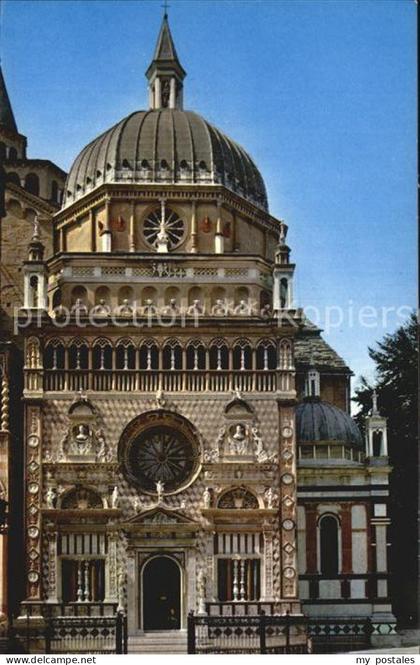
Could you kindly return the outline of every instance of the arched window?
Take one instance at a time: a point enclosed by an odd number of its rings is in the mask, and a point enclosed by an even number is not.
[[[186,355],[187,370],[204,370],[206,365],[206,354],[204,346],[198,342],[196,343],[191,343],[187,346]]]
[[[148,371],[153,370],[159,369],[159,352],[157,344],[153,340],[149,340],[143,343],[140,347],[140,369]]]
[[[2,142],[0,142],[0,161],[4,161],[6,158],[6,145]]]
[[[76,339],[69,345],[68,354],[68,363],[69,369],[88,369],[88,354],[89,352],[87,344],[84,340],[80,339]]]
[[[211,343],[209,351],[209,361],[210,369],[215,370],[225,370],[229,369],[229,357],[228,348],[224,340],[215,340]]]
[[[16,148],[12,147],[9,149],[9,153],[8,158],[10,161],[16,161],[17,159],[17,152]]]
[[[123,370],[135,369],[135,348],[131,340],[122,340],[117,343],[116,348],[116,369]]]
[[[240,342],[236,343],[233,349],[233,370],[248,370],[252,369],[252,356],[251,347],[247,341],[241,340]]]
[[[109,341],[105,339],[101,339],[96,341],[93,349],[93,369],[104,370],[108,370],[112,369],[112,349],[111,345]]]
[[[166,342],[163,348],[162,356],[163,370],[178,370],[182,369],[182,350],[180,345],[177,340],[170,340]]]
[[[29,302],[29,306],[35,308],[38,306],[38,277],[34,275],[33,274],[30,278],[29,285],[29,296],[30,294]]]
[[[47,344],[44,354],[44,365],[45,369],[50,369],[55,370],[64,368],[64,358],[65,350],[63,344],[57,340],[53,340]]]
[[[374,457],[378,457],[382,455],[383,454],[382,449],[382,443],[383,435],[382,431],[378,430],[373,432],[372,440],[373,448],[373,455]]]
[[[38,175],[37,175],[33,173],[28,173],[25,179],[25,189],[31,194],[35,196],[39,196],[39,180]]]
[[[59,288],[54,291],[52,299],[52,306],[54,310],[62,304],[62,295],[61,288],[60,290]]]
[[[339,571],[339,546],[338,537],[339,529],[337,517],[330,515],[326,515],[321,518],[319,523],[320,535],[320,571],[322,575],[329,576],[337,575]]]
[[[256,366],[257,370],[275,370],[277,365],[276,356],[276,350],[274,344],[269,340],[263,341],[258,344],[256,354]]]
[[[282,278],[280,281],[280,303],[282,308],[286,308],[288,305],[288,282],[287,278]]]
[[[291,369],[293,365],[292,360],[292,348],[290,340],[283,339],[280,344],[279,353],[279,364],[281,369]]]

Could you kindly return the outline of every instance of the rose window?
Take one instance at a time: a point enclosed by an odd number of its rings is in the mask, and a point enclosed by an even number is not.
[[[185,232],[185,222],[180,218],[176,212],[168,208],[164,209],[159,208],[148,215],[143,224],[143,237],[148,245],[155,247],[159,234],[163,234],[167,239],[169,251],[178,246],[183,240]]]
[[[155,492],[157,483],[163,483],[165,493],[177,490],[187,482],[196,468],[197,454],[195,447],[190,439],[182,432],[169,426],[162,425],[149,428],[144,431],[132,442],[128,455],[128,464],[130,477],[135,479],[137,484],[144,490]]]

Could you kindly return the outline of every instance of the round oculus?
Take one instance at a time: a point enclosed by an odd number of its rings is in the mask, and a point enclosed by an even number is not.
[[[185,223],[178,215],[178,214],[169,208],[165,208],[164,217],[162,219],[162,210],[159,208],[149,214],[143,223],[143,237],[146,243],[155,248],[159,233],[163,232],[166,236],[168,240],[168,249],[171,250],[175,248],[181,243],[184,238],[186,227]]]
[[[132,441],[127,452],[126,465],[129,479],[145,491],[156,493],[156,483],[162,483],[164,493],[170,493],[178,490],[187,484],[197,468],[198,456],[196,447],[188,436],[182,431],[168,425],[163,424],[145,429]]]

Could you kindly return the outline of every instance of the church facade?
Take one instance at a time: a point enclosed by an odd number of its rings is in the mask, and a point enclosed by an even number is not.
[[[90,618],[119,612],[127,618],[128,651],[186,652],[188,614],[200,617],[287,616],[305,628],[294,635],[297,650],[336,639],[344,644],[349,622],[358,628],[369,618],[371,643],[386,643],[396,632],[388,593],[387,536],[388,465],[385,422],[374,403],[365,441],[350,415],[350,369],[293,302],[293,272],[285,222],[270,215],[264,181],[248,152],[199,115],[184,109],[184,75],[165,15],[148,72],[149,110],[132,113],[82,149],[67,176],[51,162],[26,159],[25,140],[18,132],[3,78],[1,82],[0,144],[4,183],[1,244],[3,333],[1,343],[1,491],[9,506],[9,526],[2,539],[3,625],[31,626],[31,650],[43,650],[39,629],[46,617],[59,617],[63,627],[81,612]],[[10,583],[18,565],[25,570],[24,587]]]

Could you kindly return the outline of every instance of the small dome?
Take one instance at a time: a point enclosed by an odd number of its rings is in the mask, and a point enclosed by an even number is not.
[[[69,205],[103,183],[134,183],[185,184],[208,185],[221,184],[263,209],[268,210],[266,190],[261,174],[246,151],[199,115],[190,111],[166,108],[147,111],[137,111],[125,118],[93,141],[83,149],[74,162],[67,179],[65,205]]]
[[[363,445],[362,437],[359,429],[353,419],[346,413],[340,409],[324,401],[313,399],[305,401],[297,406],[296,411],[296,417],[297,437],[298,443],[304,442],[329,441],[335,440],[360,446]]]

